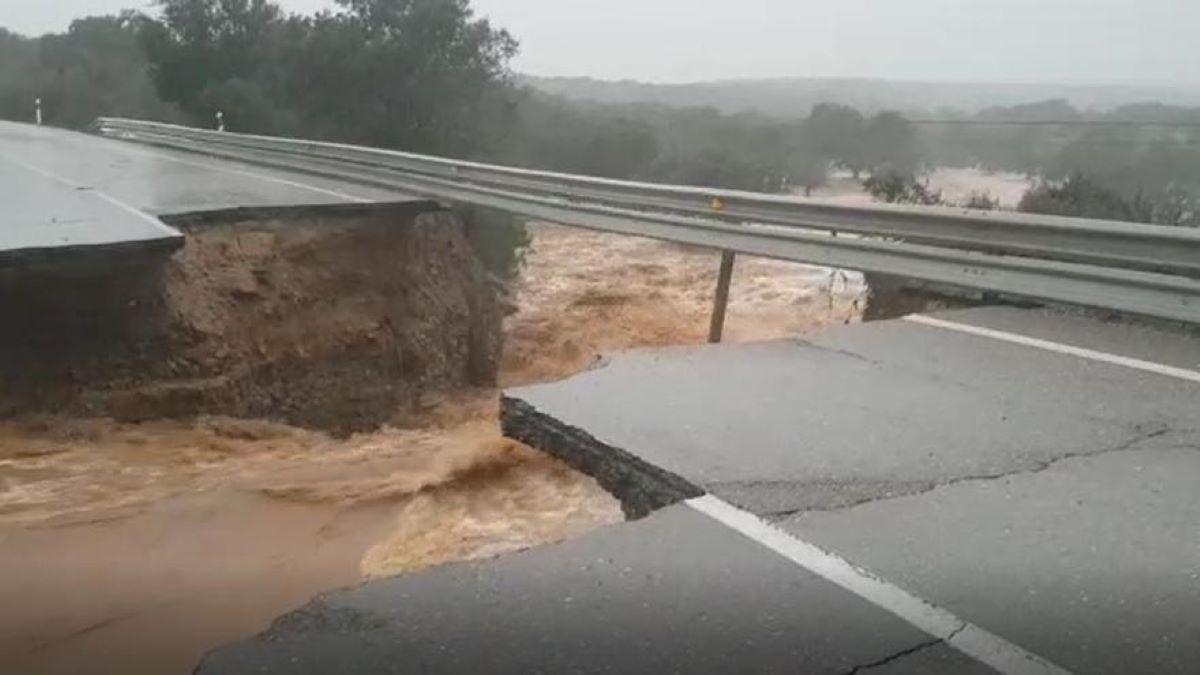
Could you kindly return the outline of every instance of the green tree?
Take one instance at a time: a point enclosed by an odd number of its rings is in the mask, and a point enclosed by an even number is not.
[[[899,113],[890,111],[877,114],[867,121],[862,134],[864,150],[864,164],[874,172],[909,174],[916,172],[922,163],[922,155],[916,134],[912,123]]]
[[[863,181],[863,187],[874,199],[888,203],[901,203],[923,205],[928,206],[945,204],[940,190],[931,189],[927,181],[919,181],[913,175],[890,171],[881,171],[874,173]]]
[[[1080,174],[1074,174],[1060,183],[1043,183],[1028,191],[1022,198],[1018,206],[1018,211],[1054,215],[1140,222],[1153,222],[1153,207],[1140,196],[1128,200],[1118,192]]]
[[[803,123],[800,130],[811,152],[826,163],[831,163],[853,171],[856,176],[868,167],[867,150],[864,140],[865,120],[860,112],[848,106],[828,103],[824,103],[814,106],[809,116]]]
[[[143,34],[161,96],[180,105],[196,123],[207,124],[219,108],[234,130],[292,133],[302,130],[310,136],[458,155],[477,153],[482,142],[475,123],[494,88],[506,85],[508,60],[515,54],[517,42],[507,33],[474,16],[466,0],[338,0],[339,10],[310,17],[283,17],[278,7],[266,0],[160,0],[161,19],[148,21]]]
[[[207,123],[212,117],[211,92],[205,100],[206,92],[234,78],[253,80],[263,63],[272,25],[280,20],[279,7],[265,0],[157,0],[162,19],[146,19],[142,26],[142,37],[147,54],[153,65],[152,73],[158,92],[164,99],[176,104],[195,121]]]
[[[65,33],[48,35],[35,39],[27,39],[0,29],[0,117],[32,122],[35,98],[41,98],[45,123],[81,129],[99,115],[147,116],[162,119],[174,119],[175,111],[158,99],[149,76],[149,66],[138,40],[138,16],[128,12],[117,16],[91,17],[74,21]]]

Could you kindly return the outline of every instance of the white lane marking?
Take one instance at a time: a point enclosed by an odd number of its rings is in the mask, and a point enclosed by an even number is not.
[[[996,330],[934,318],[922,315],[908,315],[904,320],[919,324],[946,329],[1012,343],[1136,369],[1194,382],[1200,383],[1200,371],[1191,370],[1064,344]]]
[[[354,195],[336,190],[324,188],[309,184],[277,177],[252,171],[224,166],[217,162],[209,163],[188,160],[171,156],[165,153],[148,153],[155,157],[182,164],[201,168],[246,176],[269,182],[276,183],[336,197],[342,200],[359,203],[369,203],[375,200]],[[228,162],[233,160],[222,160]]]
[[[336,197],[345,201],[360,203],[369,203],[375,200],[332,189],[325,188],[310,184],[286,179],[257,172],[228,166],[224,163],[236,164],[235,160],[226,160],[203,162],[177,157],[165,149],[126,142],[120,142],[122,152],[175,162],[181,164],[214,171],[218,171],[240,175]],[[97,140],[117,140],[107,136],[89,136]]]
[[[193,160],[175,156],[172,151],[152,146],[134,145],[139,141],[121,141],[121,150],[126,153],[145,156],[203,169],[242,175],[265,181],[281,184],[337,197],[346,201],[361,203],[369,203],[375,200],[340,191],[317,186],[231,166],[237,164],[235,160],[215,158],[208,162]],[[117,140],[107,136],[100,136],[96,139],[109,140]]]
[[[889,612],[965,654],[1003,673],[1011,675],[1058,675],[1070,672],[956,616],[952,613],[856,567],[841,557],[825,551],[774,526],[751,513],[738,508],[710,494],[687,500],[689,506],[790,560],[805,569]]]
[[[10,157],[4,157],[10,162],[42,176],[76,190],[83,191],[136,216],[160,230],[174,237],[182,236],[178,231],[161,222],[158,218],[112,196],[100,190],[80,184],[38,166]]]

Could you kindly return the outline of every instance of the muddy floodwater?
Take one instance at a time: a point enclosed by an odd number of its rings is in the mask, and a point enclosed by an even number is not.
[[[264,630],[273,618],[319,593],[374,577],[549,544],[622,519],[620,506],[591,479],[498,433],[496,390],[456,391],[429,402],[409,429],[388,428],[341,438],[268,421],[218,417],[127,424],[105,419],[26,418],[0,424],[0,673],[187,673],[210,648]],[[636,346],[699,343],[705,338],[718,255],[648,240],[537,225],[513,296],[518,310],[506,319],[502,385],[561,378],[591,365],[601,352]],[[864,292],[861,277],[819,268],[750,258],[738,259],[726,333],[730,340],[779,339],[859,317]]]

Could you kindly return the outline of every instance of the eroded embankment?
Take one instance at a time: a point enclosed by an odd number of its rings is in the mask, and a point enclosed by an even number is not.
[[[171,259],[115,267],[79,266],[26,270],[0,278],[0,418],[0,478],[0,605],[12,609],[0,616],[0,671],[39,673],[188,673],[205,650],[265,628],[271,619],[323,590],[450,561],[492,555],[558,540],[621,517],[620,510],[593,480],[498,434],[494,383],[500,348],[500,314],[491,280],[468,245],[456,216],[423,204],[241,211],[175,219],[188,241]]]
[[[129,363],[165,352],[160,330],[122,341],[114,325],[61,311],[41,321],[80,327],[48,338],[63,342],[40,347],[3,332],[9,344],[26,349],[45,381],[19,397],[0,391],[5,405],[61,412],[0,422],[0,606],[14,608],[0,616],[0,671],[29,673],[188,673],[204,651],[262,630],[275,618],[320,592],[373,577],[550,543],[623,518],[620,507],[596,481],[499,434],[496,389],[464,387],[471,380],[471,298],[487,297],[489,280],[474,285],[478,263],[465,257],[453,216],[412,222],[451,228],[442,233],[351,232],[362,207],[325,211],[319,223],[294,210],[175,224],[204,240],[176,257],[193,256],[191,267],[166,268],[192,284],[199,311],[182,310],[193,326],[170,335],[201,363],[242,365],[262,362],[257,340],[264,339],[268,361],[295,364],[272,372],[287,374],[321,354],[338,356],[338,345],[357,345],[369,364],[389,354],[371,345],[409,345],[433,355],[415,379],[398,367],[388,371],[401,380],[396,389],[373,388],[371,371],[328,381],[338,390],[299,389],[256,400],[284,402],[283,413],[303,426],[325,426],[304,418],[309,395],[342,407],[334,393],[379,392],[397,402],[391,411],[376,402],[349,404],[333,413],[394,422],[375,431],[335,435],[264,420],[213,416],[133,422],[107,419],[119,394],[197,378],[191,359],[144,373],[80,359],[57,371],[51,355],[81,353],[97,359],[116,344]],[[517,311],[506,318],[501,382],[516,385],[566,377],[593,363],[598,353],[630,347],[704,342],[718,254],[661,242],[538,225],[513,288]],[[738,258],[726,339],[751,340],[795,335],[826,324],[857,320],[863,288],[857,276],[774,261]],[[87,313],[95,300],[134,313],[142,296],[60,278],[26,285],[31,291]],[[235,345],[222,357],[213,327],[230,321]],[[370,340],[386,316],[402,339]],[[230,406],[217,412],[281,418],[260,408]],[[138,403],[133,420],[165,409]],[[19,359],[8,358],[4,373],[22,373]],[[142,288],[137,273],[116,288]],[[282,250],[262,252],[267,242],[284,243]]]
[[[488,275],[474,256],[455,217],[427,202],[405,204],[234,211],[171,219],[186,235],[185,247],[166,262],[12,271],[0,283],[0,314],[6,318],[0,337],[0,414],[49,411],[111,416],[130,421],[206,413],[278,419],[302,426],[345,432],[373,428],[419,406],[424,393],[494,382],[500,351],[500,315]]]

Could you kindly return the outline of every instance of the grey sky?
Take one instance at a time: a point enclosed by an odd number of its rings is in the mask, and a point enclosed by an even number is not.
[[[472,0],[478,11],[511,31],[522,41],[522,53],[514,64],[517,70],[537,74],[669,81],[778,76],[841,76],[936,80],[1079,83],[1147,83],[1200,84],[1200,49],[1196,49],[1196,27],[1200,25],[1200,2],[1192,0],[821,0]],[[0,0],[0,24],[28,34],[63,29],[72,17],[146,4],[146,0]],[[288,10],[309,12],[332,3],[327,0],[278,0]]]

